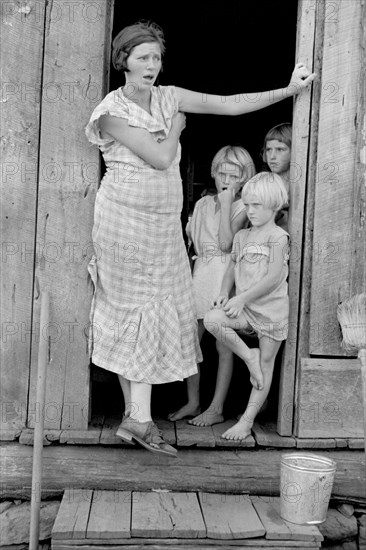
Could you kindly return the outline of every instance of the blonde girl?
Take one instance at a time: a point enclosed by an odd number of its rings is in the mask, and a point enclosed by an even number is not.
[[[255,166],[250,154],[243,147],[227,145],[219,150],[214,157],[211,166],[211,175],[215,182],[217,194],[204,196],[196,203],[191,221],[186,230],[194,245],[196,254],[193,275],[194,298],[198,323],[198,336],[201,341],[205,329],[203,323],[204,314],[210,310],[212,301],[219,293],[226,268],[229,263],[233,239],[236,232],[243,227],[247,219],[245,209],[241,199],[241,190],[245,182],[255,175]],[[200,400],[200,371],[187,379],[188,402],[177,411],[168,416],[173,421],[188,417],[193,417],[188,423],[198,426],[209,426],[223,421],[223,408],[233,371],[233,355],[231,350],[217,341],[218,361],[218,370],[214,395],[208,409],[201,413]]]
[[[221,436],[226,439],[239,440],[245,439],[251,432],[252,425],[270,390],[275,359],[282,341],[286,339],[289,307],[287,280],[289,234],[275,224],[276,213],[287,204],[288,198],[287,190],[281,177],[275,173],[261,172],[246,183],[242,192],[242,199],[251,227],[240,231],[234,237],[231,260],[226,270],[219,295],[213,302],[213,309],[205,315],[204,322],[206,329],[214,335],[218,341],[240,357],[246,364],[250,373],[250,379],[253,386],[247,407],[237,423]],[[259,349],[250,349],[240,338],[239,333],[256,333],[259,340]],[[236,296],[229,297],[235,282]]]

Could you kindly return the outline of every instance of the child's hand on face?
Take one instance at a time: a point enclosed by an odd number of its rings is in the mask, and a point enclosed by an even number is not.
[[[219,202],[221,206],[226,205],[230,205],[234,202],[235,196],[236,194],[235,189],[229,187],[221,192],[217,195]]]
[[[234,297],[227,301],[223,308],[227,316],[231,318],[238,318],[243,309],[245,304],[245,301],[242,295],[239,295]]]
[[[228,297],[226,294],[222,294],[220,295],[212,301],[211,308],[212,309],[222,309],[228,301]]]

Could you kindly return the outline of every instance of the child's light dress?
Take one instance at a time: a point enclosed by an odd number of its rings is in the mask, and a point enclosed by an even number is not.
[[[96,197],[92,238],[96,253],[88,268],[96,288],[91,311],[92,335],[92,360],[98,366],[121,375],[129,380],[154,384],[181,380],[197,372],[197,364],[201,359],[194,308],[191,272],[183,238],[180,218],[183,200],[179,163],[180,159],[180,144],[172,164],[165,170],[156,169],[112,137],[102,138],[98,121],[103,114],[127,119],[129,126],[146,129],[157,142],[166,139],[170,131],[173,117],[179,109],[175,86],[152,87],[151,98],[151,115],[137,104],[127,99],[120,88],[108,94],[95,109],[86,128],[86,134],[90,142],[99,146],[106,165],[106,171]]]
[[[273,250],[281,237],[290,236],[281,228],[276,226],[268,231],[260,245],[251,240],[251,228],[239,231],[234,238],[232,252],[235,264],[235,276],[236,294],[242,293],[261,280],[268,272]],[[287,278],[288,274],[288,250],[284,255],[282,272],[278,285],[267,294],[244,306],[243,313],[251,328],[260,336],[265,335],[276,341],[287,339],[288,329],[289,303]]]
[[[219,244],[219,228],[221,212],[221,206],[216,212],[217,196],[206,195],[196,203],[189,227],[196,254],[196,258],[193,271],[193,285],[197,319],[203,319],[205,314],[211,309],[212,302],[219,294],[222,282],[226,269],[230,262],[231,258],[230,253],[226,253],[221,250]],[[231,222],[245,209],[242,200],[237,200],[232,204],[231,213]]]

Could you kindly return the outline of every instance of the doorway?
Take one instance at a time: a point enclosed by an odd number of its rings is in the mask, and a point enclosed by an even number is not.
[[[163,5],[145,0],[128,4],[115,0],[112,38],[124,27],[142,19],[155,21],[164,30],[166,45],[163,67],[158,84],[165,85],[171,84],[196,91],[224,95],[238,93],[263,91],[284,87],[289,81],[295,60],[297,21],[297,1],[281,0],[232,0],[228,3],[221,0],[187,1],[179,7],[165,9]],[[227,144],[243,146],[251,155],[258,171],[262,168],[261,151],[264,136],[270,128],[280,123],[292,120],[293,101],[289,98],[257,112],[235,117],[187,114],[187,126],[181,136],[182,151],[181,172],[184,191],[184,202],[181,225],[185,227],[188,216],[203,191],[212,185],[210,170],[212,158],[219,149]],[[93,413],[101,402],[120,414],[121,393],[115,376],[93,366]],[[178,382],[154,387],[152,407],[154,415],[163,417],[183,404],[185,400],[185,383]],[[202,350],[205,358],[201,371],[201,398],[203,407],[208,404],[213,393],[217,366],[217,358],[213,338],[206,333],[202,341]],[[226,416],[233,416],[243,410],[250,391],[249,376],[240,364],[235,364],[233,379],[227,401]],[[273,421],[277,418],[280,354],[277,358],[275,372],[266,413]],[[123,74],[117,72],[110,66],[110,91],[124,84]]]

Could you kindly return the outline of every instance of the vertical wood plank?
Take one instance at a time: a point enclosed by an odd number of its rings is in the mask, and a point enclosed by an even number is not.
[[[355,235],[354,224],[360,224],[360,212],[354,221],[355,208],[362,206],[358,203],[360,179],[356,178],[355,169],[357,134],[356,124],[361,67],[360,63],[361,1],[347,2],[339,0],[333,2],[334,11],[325,17],[322,86],[319,119],[318,148],[318,174],[316,179],[314,221],[310,323],[312,327],[310,338],[310,354],[335,356],[344,354],[340,344],[340,334],[336,312],[338,301],[349,297],[354,290],[352,269],[358,261],[364,263],[364,258],[352,259],[358,242],[351,242]]]
[[[1,266],[1,327],[2,331],[0,392],[1,408],[1,431],[20,428],[25,425],[28,396],[30,352],[31,344],[35,344],[35,338],[31,341],[32,298],[37,198],[37,181],[39,138],[39,119],[41,90],[44,29],[44,1],[28,1],[24,7],[17,1],[2,2],[0,7],[1,23],[0,45],[1,51],[1,126],[2,130],[1,149],[2,154],[1,199],[1,229],[2,243]]]
[[[292,534],[280,516],[278,512],[272,505],[272,497],[251,497],[252,504],[256,510],[263,525],[266,531],[265,538],[272,540],[292,540]]]
[[[298,320],[301,286],[303,231],[307,175],[308,145],[310,125],[311,90],[301,92],[295,101],[293,115],[293,128],[291,154],[290,185],[289,231],[291,239],[291,250],[289,270],[289,293],[290,303],[289,330],[284,352],[281,370],[277,428],[280,435],[292,435],[293,408],[295,384]],[[316,3],[305,0],[300,0],[298,6],[298,20],[296,61],[305,63],[309,70],[313,71],[313,58],[314,52]]]
[[[302,357],[309,357],[309,349],[310,331],[314,329],[310,324],[310,307],[311,291],[313,243],[314,209],[318,159],[318,137],[320,104],[322,85],[322,65],[324,41],[324,35],[326,12],[326,3],[318,2],[317,6],[314,60],[314,69],[318,76],[313,85],[313,97],[311,117],[311,128],[309,150],[309,162],[308,179],[306,203],[306,216],[304,232],[303,253],[302,291],[301,295],[300,308],[298,337],[297,370],[298,370]],[[300,385],[300,376],[296,376],[296,393],[295,400],[296,406],[294,424],[294,433],[297,433],[298,407],[298,393]]]
[[[360,29],[360,41],[359,45],[360,65],[361,68],[358,88],[357,123],[358,124],[355,158],[355,181],[353,227],[353,253],[351,257],[351,293],[354,294],[365,292],[366,286],[366,180],[366,71],[361,69],[366,67],[366,4],[362,1],[361,8],[361,15],[359,23]]]
[[[131,492],[127,491],[102,491],[94,490],[87,530],[86,534],[86,538],[103,539],[130,538],[131,512]]]
[[[93,490],[79,489],[66,489],[53,527],[51,535],[53,539],[59,539],[63,540],[72,539],[85,539],[90,510],[93,494]]]
[[[46,18],[47,31],[45,45],[42,108],[39,197],[37,231],[38,250],[36,268],[36,283],[41,289],[50,291],[51,301],[51,322],[49,327],[41,327],[41,332],[50,337],[50,363],[47,375],[47,394],[45,410],[45,427],[78,430],[87,428],[89,416],[89,356],[87,346],[87,338],[92,288],[88,277],[87,266],[92,254],[91,231],[93,220],[93,206],[99,181],[100,163],[98,150],[87,142],[84,129],[93,109],[105,94],[104,76],[105,70],[105,49],[109,48],[110,38],[108,29],[111,1],[98,0],[91,3],[48,3]],[[34,407],[34,373],[32,369],[31,387],[31,408]],[[32,363],[36,364],[36,350],[32,350]],[[34,322],[38,319],[35,311]]]
[[[145,538],[202,538],[206,536],[206,529],[202,516],[196,493],[153,492],[149,493],[138,492],[134,492],[132,496],[132,513],[131,536]]]
[[[254,508],[248,495],[240,495],[209,493],[199,493],[199,499],[204,519],[207,529],[207,537],[217,539],[238,539],[263,536],[265,533],[265,529]]]

